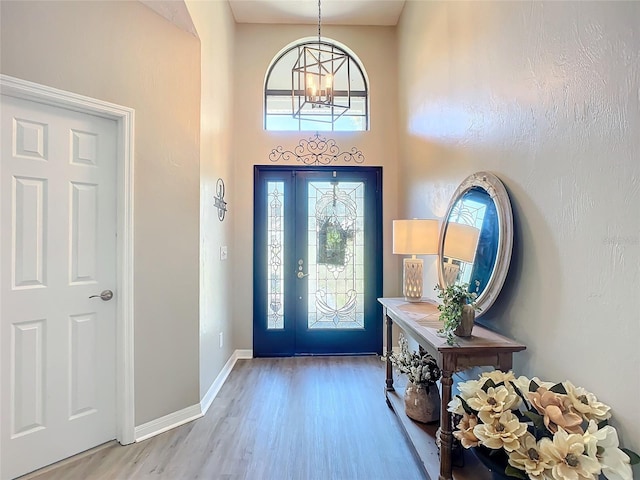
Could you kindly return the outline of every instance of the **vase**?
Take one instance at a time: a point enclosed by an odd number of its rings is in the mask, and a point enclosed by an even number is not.
[[[462,306],[462,311],[460,323],[458,327],[454,331],[454,335],[461,337],[467,337],[471,336],[474,324],[475,316],[475,310],[473,306],[466,304]]]
[[[514,477],[506,476],[505,469],[508,464],[508,457],[503,450],[492,450],[481,446],[471,449],[476,457],[492,474],[492,480],[513,480]]]
[[[429,423],[438,421],[440,416],[440,395],[437,385],[431,385],[415,384],[409,381],[405,390],[405,394],[404,398],[406,415],[416,421],[423,423]]]

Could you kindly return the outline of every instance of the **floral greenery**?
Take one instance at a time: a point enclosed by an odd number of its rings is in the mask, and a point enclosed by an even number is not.
[[[402,373],[406,374],[409,381],[418,386],[427,386],[435,385],[436,381],[440,378],[441,372],[435,359],[420,347],[419,352],[409,352],[408,341],[401,333],[399,338],[400,352],[396,353],[392,353],[387,357],[394,366]]]
[[[535,480],[596,480],[600,474],[611,480],[633,480],[631,465],[640,462],[640,458],[636,453],[620,447],[617,432],[608,422],[611,415],[610,407],[598,401],[595,395],[567,381],[556,384],[542,381],[535,377],[530,380],[523,376],[516,378],[512,371],[507,373],[496,370],[481,375],[479,380],[471,380],[458,384],[459,394],[449,404],[448,408],[459,420],[453,435],[465,448],[484,447],[504,468],[504,473],[515,478]]]
[[[461,322],[462,317],[463,305],[468,304],[472,306],[475,310],[479,310],[476,304],[477,294],[469,291],[469,283],[457,284],[448,285],[445,289],[436,284],[435,290],[438,290],[438,298],[442,299],[442,304],[438,305],[438,310],[441,312],[439,318],[443,323],[443,328],[437,332],[446,337],[449,345],[454,345],[454,332]],[[476,280],[476,287],[480,282]]]

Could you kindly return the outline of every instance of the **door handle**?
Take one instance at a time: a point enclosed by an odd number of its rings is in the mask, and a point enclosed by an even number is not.
[[[100,295],[93,295],[88,298],[100,298],[104,301],[108,301],[112,299],[113,297],[113,292],[110,290],[105,290],[100,293]]]
[[[301,279],[309,275],[307,272],[306,274],[301,271],[298,271],[297,274],[297,278],[300,279]]]

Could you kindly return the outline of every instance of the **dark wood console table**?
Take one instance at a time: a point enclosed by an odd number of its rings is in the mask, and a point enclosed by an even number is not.
[[[448,345],[445,338],[438,336],[437,332],[442,325],[436,303],[428,300],[417,303],[410,303],[401,298],[381,298],[377,300],[382,304],[386,321],[387,355],[393,351],[392,326],[394,322],[436,359],[442,371],[441,384],[440,449],[439,480],[452,480],[452,443],[451,416],[446,407],[452,397],[452,374],[476,366],[490,366],[506,371],[512,368],[512,353],[527,349],[525,345],[520,344],[478,325],[474,325],[473,336],[466,338],[457,338],[458,343],[452,346]],[[405,432],[414,446],[415,452],[421,460],[427,474],[431,479],[435,480],[437,472],[433,469],[433,454],[437,455],[435,444],[435,427],[425,426],[416,423],[406,417],[404,410],[403,395],[395,392],[393,376],[393,367],[387,359],[386,372],[386,391],[387,401],[397,414],[405,428]],[[456,480],[464,478],[480,479],[481,474],[475,473],[470,477],[456,474]],[[424,442],[430,442],[435,445],[425,446]]]

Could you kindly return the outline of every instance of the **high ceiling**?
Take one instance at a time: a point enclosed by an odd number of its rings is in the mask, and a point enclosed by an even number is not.
[[[305,24],[317,24],[318,18],[318,0],[228,0],[235,19],[237,23]],[[343,25],[396,25],[406,0],[321,0],[322,24]]]
[[[318,0],[228,0],[236,23],[304,24],[317,24],[318,18]],[[396,25],[406,0],[321,0],[322,25]],[[183,0],[139,0],[144,4],[180,28],[197,37],[196,31],[187,8]]]

